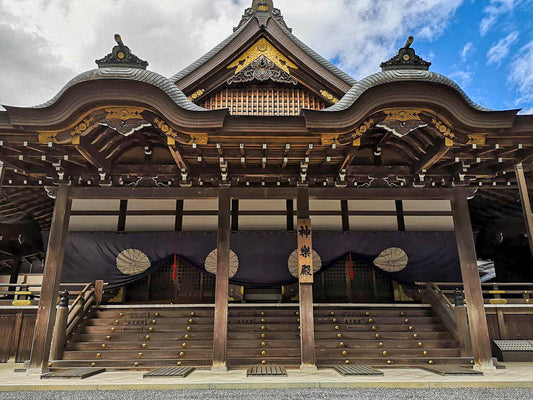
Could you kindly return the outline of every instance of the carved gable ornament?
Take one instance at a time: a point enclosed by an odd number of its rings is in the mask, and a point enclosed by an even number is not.
[[[422,128],[428,126],[420,118],[421,110],[384,110],[386,116],[384,120],[376,125],[376,126],[384,129],[398,137],[402,137],[419,128]]]
[[[291,83],[295,85],[299,82],[291,76],[289,67],[297,70],[297,66],[289,60],[264,38],[262,38],[253,45],[232,63],[227,68],[235,68],[235,75],[228,79],[228,84],[246,82],[254,80],[264,81],[271,80],[276,82]]]

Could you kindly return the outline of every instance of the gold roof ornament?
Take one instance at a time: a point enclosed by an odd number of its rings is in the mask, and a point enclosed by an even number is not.
[[[261,38],[233,62],[228,67],[228,69],[237,67],[234,74],[238,73],[262,55],[263,55],[281,69],[288,74],[290,74],[289,67],[297,70],[297,66],[287,58],[268,41],[264,38]]]

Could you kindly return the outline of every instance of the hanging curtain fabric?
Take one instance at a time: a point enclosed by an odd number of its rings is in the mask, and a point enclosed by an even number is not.
[[[178,255],[174,254],[174,261],[172,267],[172,281],[175,281],[176,277],[177,263],[177,256]]]
[[[352,259],[352,255],[353,254],[349,253],[348,265],[349,269],[349,275],[351,280],[355,279],[354,278],[354,269],[353,271],[354,264]]]

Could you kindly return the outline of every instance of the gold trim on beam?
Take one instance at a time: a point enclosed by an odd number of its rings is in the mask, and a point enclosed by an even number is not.
[[[188,134],[191,138],[190,144],[194,143],[202,145],[204,145],[208,144],[208,134],[204,133],[188,133]]]
[[[483,146],[486,144],[486,134],[469,134],[467,135],[468,139],[469,139],[467,144],[474,144],[478,145]]]
[[[325,90],[320,90],[320,93],[326,100],[335,104],[336,103],[340,100],[337,98],[332,94]]]
[[[370,118],[364,122],[350,135],[353,141],[353,146],[360,146],[360,140],[365,133],[369,131],[374,124],[374,119]]]
[[[278,50],[269,42],[265,38],[261,38],[226,68],[230,69],[236,67],[235,74],[236,74],[246,67],[260,56],[263,55],[276,64],[280,68],[287,73],[290,74],[289,67],[293,69],[297,69],[297,66],[293,63]]]
[[[107,113],[105,119],[117,119],[121,120],[138,119],[145,119],[141,114],[145,110],[144,108],[128,107],[114,107],[112,108],[106,108],[105,110]]]
[[[422,109],[385,109],[382,111],[386,114],[385,121],[393,120],[396,121],[403,121],[401,122],[416,120],[420,120],[420,114],[422,113]]]
[[[326,146],[338,143],[338,140],[339,134],[322,134],[321,137],[321,144],[324,146]]]
[[[199,89],[188,97],[190,101],[194,102],[196,100],[200,97],[205,93],[205,89]]]

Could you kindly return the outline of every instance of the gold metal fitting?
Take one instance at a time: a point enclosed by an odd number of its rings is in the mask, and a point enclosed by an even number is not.
[[[530,304],[530,299],[529,298],[525,300],[526,305],[527,304]]]
[[[392,363],[393,365],[393,361],[391,360],[387,360],[387,364],[391,365]]]
[[[409,326],[408,329],[411,331],[414,329],[413,326]]]
[[[147,346],[146,342],[145,344],[144,342],[141,346],[141,348],[145,349]]]
[[[266,342],[262,341],[264,342],[260,342],[262,343],[260,344],[262,347],[266,346]]]
[[[298,326],[298,330],[301,330],[301,326]]]
[[[187,333],[185,336],[184,334],[184,339],[189,339],[189,335]]]
[[[409,319],[407,317],[405,320],[404,318],[404,323],[409,323]]]
[[[369,316],[371,314],[369,312],[365,312],[365,316]]]
[[[157,318],[158,317],[160,317],[160,313],[159,312],[155,312],[154,316]]]
[[[266,321],[266,319],[265,318],[261,318],[260,322],[263,323],[267,322]]]
[[[345,364],[350,364],[350,360],[345,360]]]
[[[406,315],[405,312],[401,312],[400,315],[401,316],[405,316]]]
[[[134,362],[133,366],[134,364],[134,367],[138,367],[139,366],[139,362]]]
[[[119,314],[119,317],[123,317],[124,315],[121,311]]]
[[[266,328],[263,324],[263,326],[261,326],[261,330],[266,330]]]
[[[384,343],[383,342],[379,342],[378,345],[379,347],[383,347],[384,345]]]
[[[299,312],[300,311],[296,311],[295,313],[298,317],[300,315]]]
[[[261,364],[265,365],[267,363],[265,362],[267,361],[263,360],[262,359]]]
[[[340,342],[339,345],[340,347],[344,347],[345,343],[344,345],[344,342]]]
[[[428,351],[424,350],[423,353],[424,356],[427,356],[428,355]]]
[[[182,343],[182,347],[184,348],[187,347],[187,343],[183,342],[185,343]]]
[[[340,333],[338,333],[337,336],[337,338],[342,338],[342,334]]]
[[[115,320],[114,323],[116,325],[118,325],[120,321],[119,320]]]
[[[375,333],[375,338],[379,339],[381,336],[378,332],[376,335]]]
[[[140,351],[137,355],[138,358],[142,358],[143,357],[143,353],[141,352]]]
[[[176,364],[177,366],[181,366],[182,364],[181,360],[180,362],[179,360]]]
[[[101,358],[101,353],[97,353],[96,356],[96,358]]]
[[[157,322],[154,318],[151,322],[154,326]]]
[[[263,312],[261,312],[260,315],[263,316],[266,314]]]
[[[418,338],[418,334],[416,332],[414,335],[413,333],[413,338],[416,338],[414,339]]]
[[[53,365],[50,361],[47,365],[48,367],[52,367]]]
[[[300,323],[300,319],[298,317],[296,320],[297,323]]]
[[[342,355],[345,356],[347,355],[347,351],[343,350],[345,351],[342,351]]]
[[[150,340],[150,335],[146,335],[145,338],[145,340]]]
[[[105,343],[101,345],[101,348],[104,349],[107,347]]]
[[[371,329],[375,331],[376,329],[377,331],[377,327],[376,326],[372,326]]]
[[[474,360],[470,360],[470,363],[473,364],[476,362]]]
[[[191,327],[189,326],[187,326],[186,331],[191,331]]]
[[[387,356],[388,352],[387,351],[383,351],[382,354],[382,356]]]
[[[179,355],[179,357],[184,357],[185,353],[184,355],[184,352],[180,352]]]
[[[330,314],[331,316],[335,316],[335,313],[334,312],[330,312]]]
[[[148,331],[149,329],[149,332],[153,332],[154,330],[154,328],[153,327],[149,327]]]
[[[418,347],[423,347],[423,343],[421,342],[419,342],[417,343]]]
[[[264,349],[262,352],[261,350],[261,355],[264,356],[266,355],[266,351]]]
[[[193,317],[196,315],[194,311],[190,313],[190,316]]]
[[[335,330],[339,330],[340,328],[337,324],[334,328]]]
[[[337,318],[333,318],[332,321],[333,323],[337,323]]]
[[[260,336],[261,338],[265,338],[266,336],[265,332],[264,334],[263,332]]]
[[[434,361],[433,360],[429,360],[428,363],[430,364],[434,364]]]
[[[109,341],[110,339],[111,341],[111,335],[110,337],[109,335],[105,337],[105,340]]]
[[[94,362],[90,364],[90,367],[95,367],[96,366],[96,362],[95,364]]]
[[[191,319],[188,320],[188,323],[191,324],[195,321],[191,318]]]
[[[115,332],[116,328],[114,327],[112,327],[111,330],[111,332]]]
[[[371,317],[369,320],[368,318],[368,323],[373,323],[374,321]]]

